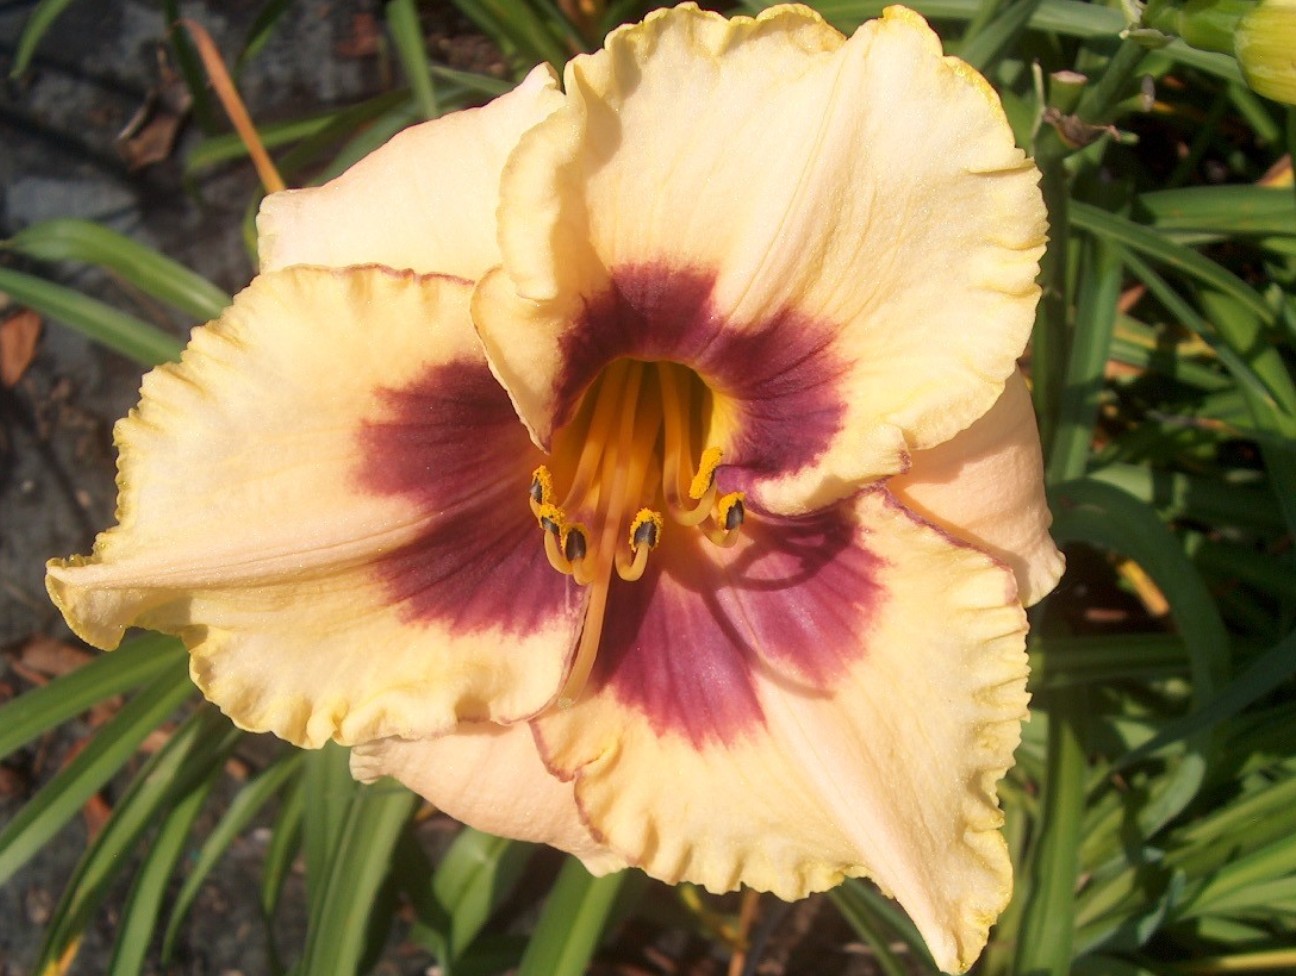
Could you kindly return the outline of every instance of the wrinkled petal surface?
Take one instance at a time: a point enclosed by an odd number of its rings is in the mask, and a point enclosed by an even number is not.
[[[450,274],[474,280],[500,261],[495,225],[500,175],[507,157],[521,135],[562,103],[552,69],[542,66],[533,70],[520,86],[483,107],[461,111],[406,129],[325,186],[279,192],[264,199],[258,219],[259,250],[262,272],[299,264],[339,267],[372,263],[426,273]]]
[[[649,873],[668,881],[691,880],[719,892],[744,884],[791,899],[832,886],[844,876],[869,875],[899,900],[917,924],[944,970],[965,970],[983,947],[989,925],[1009,899],[1012,881],[994,786],[1010,764],[1026,709],[1025,621],[1012,575],[1003,565],[913,516],[883,490],[874,489],[837,508],[794,523],[767,520],[732,550],[665,549],[641,582],[614,590],[592,683],[574,707],[534,719],[542,754],[552,771],[574,781],[576,799],[595,836]]]
[[[960,538],[992,554],[1013,569],[1024,605],[1031,606],[1053,589],[1066,564],[1048,532],[1052,519],[1045,496],[1040,441],[1029,391],[1021,374],[1013,374],[996,405],[973,425],[939,446],[914,453],[909,471],[888,481],[887,486],[906,506]]]
[[[49,564],[48,587],[73,628],[92,644],[111,649],[131,624],[180,635],[192,652],[191,672],[202,691],[244,728],[270,731],[302,745],[439,734],[463,720],[516,720],[545,707],[560,685],[581,625],[585,596],[547,565],[521,491],[537,455],[485,365],[467,316],[467,284],[373,268],[344,271],[295,268],[259,277],[218,321],[197,330],[180,363],[159,368],[144,379],[141,405],[115,429],[120,455],[118,526],[100,535],[92,555]]]
[[[368,783],[382,776],[392,776],[454,818],[489,833],[547,844],[576,855],[598,875],[625,867],[626,861],[597,842],[579,815],[571,784],[555,778],[541,762],[529,724],[520,723],[509,726],[471,723],[444,737],[412,741],[388,739],[356,746],[351,755],[351,771],[357,779]]]
[[[752,489],[767,511],[809,512],[905,466],[907,452],[943,442],[992,407],[1015,364],[1033,319],[1046,219],[1034,166],[1017,148],[995,93],[981,77],[959,60],[942,56],[939,40],[917,14],[894,7],[846,40],[806,7],[783,6],[732,21],[685,5],[612,33],[603,51],[573,60],[566,69],[566,104],[524,135],[504,171],[499,220],[504,266],[482,282],[473,313],[494,367],[540,445],[571,416],[581,393],[608,360],[621,356],[674,360],[695,368],[717,396],[727,463],[757,470]],[[771,345],[789,349],[783,371],[755,402],[733,379]],[[803,447],[776,466],[743,452],[769,438]],[[713,369],[707,353],[744,351],[727,371]],[[681,318],[689,323],[665,343],[663,324]],[[808,383],[819,395],[797,399]]]

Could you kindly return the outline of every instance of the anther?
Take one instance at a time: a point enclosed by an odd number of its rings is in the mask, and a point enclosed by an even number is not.
[[[717,502],[714,519],[715,527],[706,528],[707,537],[715,544],[726,548],[735,544],[740,534],[740,530],[745,518],[744,496],[742,492],[732,492],[721,497]]]
[[[733,531],[737,529],[743,524],[745,517],[744,497],[742,493],[733,493],[723,497],[719,504],[719,521],[726,531]]]
[[[618,551],[615,560],[617,574],[626,581],[635,581],[641,578],[646,568],[649,552],[656,548],[660,541],[664,519],[660,513],[646,508],[640,510],[631,523],[629,533],[629,546],[632,557],[626,558],[624,551]]]
[[[561,531],[566,519],[565,513],[557,506],[550,503],[540,503],[533,505],[533,510],[542,529],[551,534],[558,535]]]
[[[533,472],[532,480],[529,490],[530,498],[533,504],[533,512],[536,506],[552,504],[553,500],[553,485],[552,476],[547,467],[542,465]]]
[[[716,471],[724,454],[718,447],[709,447],[704,450],[700,460],[698,470],[691,482],[689,489],[689,495],[694,500],[701,501],[714,486]]]
[[[655,549],[659,543],[663,526],[663,518],[661,514],[655,511],[645,508],[638,512],[631,524],[629,532],[630,549],[637,552],[642,546],[650,550]]]
[[[561,545],[564,556],[569,561],[574,563],[585,558],[588,550],[587,538],[582,526],[573,525],[565,528],[562,534]]]

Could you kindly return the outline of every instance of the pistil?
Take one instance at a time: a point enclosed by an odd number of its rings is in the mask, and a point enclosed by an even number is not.
[[[583,634],[568,678],[559,696],[559,706],[572,704],[587,682],[595,660],[613,574],[630,583],[640,579],[668,527],[663,512],[678,526],[697,527],[715,544],[727,547],[736,543],[745,513],[741,493],[719,494],[715,477],[723,455],[714,445],[695,451],[694,437],[705,431],[709,398],[697,378],[676,364],[619,360],[609,365],[592,386],[574,421],[558,434],[554,455],[555,472],[544,466],[534,471],[528,500],[544,536],[545,551],[552,567],[591,589]]]

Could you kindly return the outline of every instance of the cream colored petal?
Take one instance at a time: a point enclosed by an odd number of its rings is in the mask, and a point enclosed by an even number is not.
[[[450,274],[473,280],[499,262],[495,223],[500,173],[519,136],[563,102],[552,69],[538,66],[519,87],[483,107],[457,112],[405,130],[323,187],[284,191],[265,198],[258,219],[261,270],[267,272],[299,263],[337,267],[373,263],[426,273]]]
[[[992,554],[1013,568],[1023,602],[1030,607],[1054,588],[1066,563],[1048,533],[1052,520],[1045,496],[1040,442],[1030,395],[1022,375],[1013,375],[996,405],[973,425],[939,446],[914,453],[910,470],[888,481],[888,487],[907,507],[964,540]]]
[[[490,834],[551,845],[579,857],[592,872],[599,875],[625,867],[625,861],[597,842],[579,815],[570,783],[562,782],[549,773],[540,760],[529,724],[521,723],[512,725],[464,724],[454,732],[437,738],[409,741],[386,739],[355,747],[351,756],[351,771],[357,779],[368,783],[382,776],[392,776],[450,816]]]
[[[815,509],[905,465],[905,452],[941,443],[991,408],[1024,345],[1038,295],[1035,278],[1045,239],[1045,214],[1034,165],[1017,149],[995,93],[967,64],[942,56],[939,41],[918,14],[893,6],[846,41],[805,7],[775,6],[754,19],[721,17],[684,4],[609,35],[605,50],[573,60],[566,71],[567,104],[522,137],[504,172],[499,224],[505,268],[479,292],[473,312],[493,366],[540,444],[569,412],[571,398],[609,356],[671,359],[693,365],[732,412],[740,444],[745,405],[730,376],[697,365],[698,349],[767,343],[795,347],[801,370],[825,385],[842,408],[803,464],[768,473],[754,489],[764,507],[788,513]],[[695,327],[664,344],[660,337],[681,317]],[[796,417],[787,416],[783,437],[796,436]]]
[[[49,564],[50,593],[78,635],[110,649],[133,624],[180,635],[192,652],[191,672],[199,687],[240,725],[307,745],[438,734],[465,720],[514,720],[540,710],[558,690],[582,622],[584,596],[548,566],[525,497],[536,454],[484,363],[467,317],[468,285],[373,268],[344,271],[299,267],[259,277],[216,322],[196,330],[180,364],[160,367],[144,379],[141,404],[115,429],[120,455],[118,526],[100,535],[92,555]]]
[[[535,719],[542,756],[556,774],[574,778],[576,799],[595,834],[650,874],[670,882],[689,880],[720,892],[746,885],[790,899],[832,886],[846,876],[870,876],[910,913],[943,970],[964,972],[982,951],[989,927],[1010,898],[1012,881],[995,786],[1010,765],[1026,710],[1025,618],[1007,567],[913,516],[885,491],[873,489],[835,516],[845,528],[827,556],[794,524],[780,554],[770,559],[752,548],[716,557],[711,589],[698,590],[696,562],[643,580],[652,592],[621,607],[611,604],[592,684],[572,709]],[[780,565],[790,569],[785,593],[776,586]]]

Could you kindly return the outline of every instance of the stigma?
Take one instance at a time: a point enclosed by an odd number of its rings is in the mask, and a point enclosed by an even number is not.
[[[589,603],[580,648],[558,702],[561,707],[574,701],[586,682],[592,668],[613,575],[630,582],[639,580],[666,533],[678,530],[699,531],[714,544],[725,547],[737,542],[745,515],[742,493],[720,493],[715,480],[723,452],[706,444],[712,410],[711,394],[692,371],[673,363],[618,360],[607,366],[587,392],[574,419],[556,434],[551,464],[536,469],[528,486],[529,504],[542,532],[545,552],[553,568],[589,588]]]

